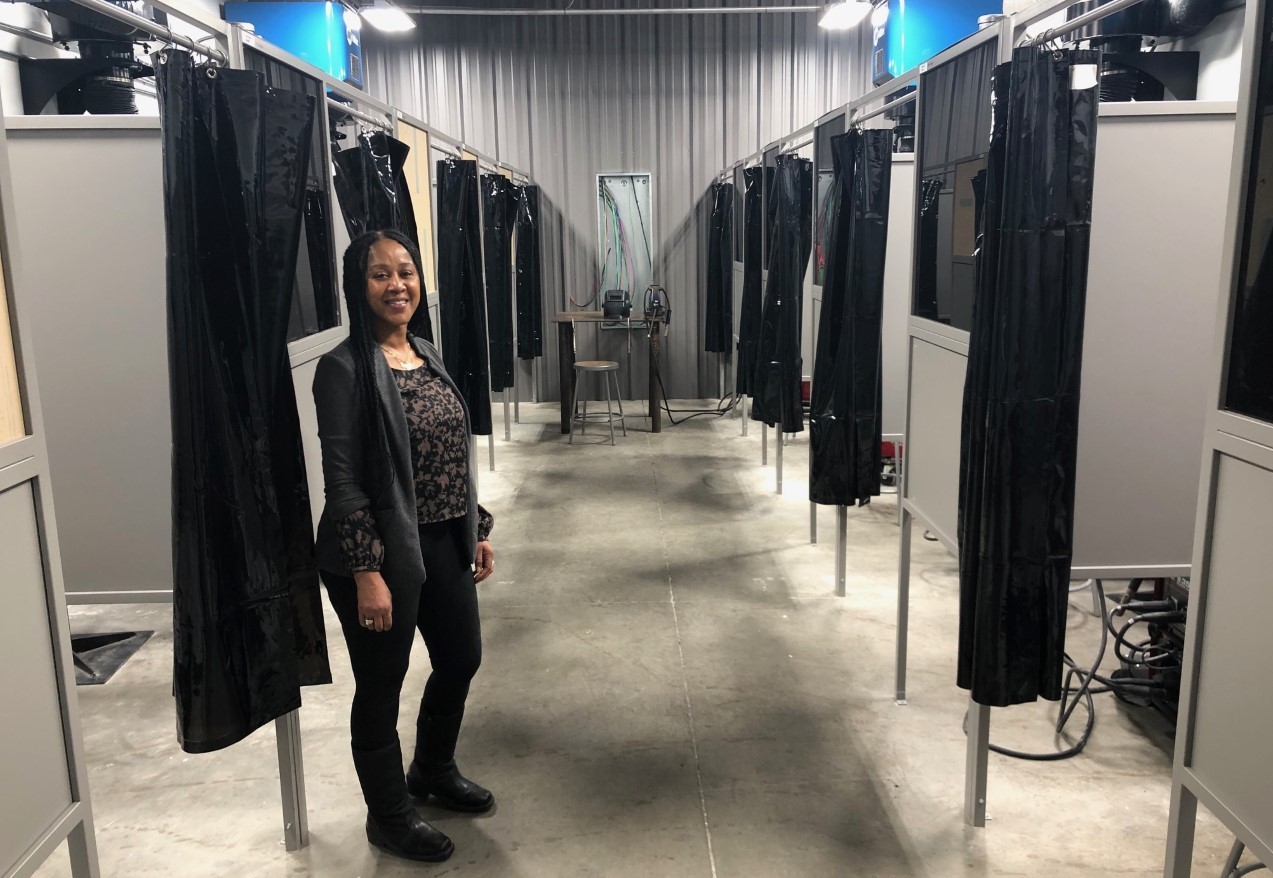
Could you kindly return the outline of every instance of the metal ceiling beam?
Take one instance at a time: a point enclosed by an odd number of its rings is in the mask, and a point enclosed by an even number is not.
[[[823,9],[822,4],[786,6],[668,8],[664,7],[627,9],[536,9],[521,7],[489,8],[440,7],[397,4],[403,11],[415,15],[533,17],[620,16],[759,14],[805,14],[819,12]]]

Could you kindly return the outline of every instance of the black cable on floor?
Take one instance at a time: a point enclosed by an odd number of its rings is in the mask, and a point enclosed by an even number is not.
[[[1132,652],[1126,658],[1120,651],[1119,658],[1129,664],[1145,664],[1136,658],[1135,648],[1125,644],[1126,633],[1139,622],[1168,622],[1183,621],[1185,612],[1171,602],[1126,602],[1126,598],[1115,612],[1120,614],[1129,607],[1151,612],[1141,612],[1116,632],[1110,614],[1102,612],[1101,642],[1096,659],[1090,668],[1081,668],[1067,653],[1062,657],[1069,670],[1066,675],[1059,715],[1055,731],[1060,736],[1081,702],[1088,714],[1084,729],[1075,743],[1064,750],[1044,753],[1025,752],[990,744],[991,751],[1008,757],[1031,761],[1059,761],[1071,758],[1082,752],[1090,741],[1096,723],[1094,695],[1110,693],[1123,700],[1135,695],[1144,696],[1167,690],[1166,685],[1150,680],[1116,679],[1101,675],[1100,669],[1108,650],[1111,633],[1115,635],[1116,642],[1122,641]],[[1108,599],[1101,580],[1093,580],[1102,609]],[[1134,594],[1140,580],[1133,580],[1128,594]],[[1076,677],[1080,682],[1077,688],[1073,685]],[[1162,650],[1164,655],[1170,654],[1171,650]],[[967,714],[963,728],[967,731]]]

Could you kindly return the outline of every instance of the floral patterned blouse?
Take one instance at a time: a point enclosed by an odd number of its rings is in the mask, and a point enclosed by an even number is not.
[[[449,386],[426,365],[412,370],[392,369],[403,402],[412,448],[412,460],[417,501],[417,521],[422,524],[442,522],[465,516],[467,512],[469,468],[469,441],[461,403]],[[383,548],[371,509],[364,508],[356,511],[338,523],[337,534],[340,551],[351,573],[380,570],[383,559]],[[493,515],[479,506],[478,541],[488,540],[493,524]]]

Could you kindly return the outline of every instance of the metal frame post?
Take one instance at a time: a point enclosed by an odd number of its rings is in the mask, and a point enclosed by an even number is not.
[[[762,441],[761,454],[761,462],[762,466],[768,466],[768,425],[762,423],[761,434]]]
[[[285,847],[288,852],[304,849],[309,843],[309,833],[303,761],[298,711],[293,711],[275,720],[275,727],[283,810]]]
[[[487,435],[489,456],[489,467],[491,472],[494,472],[496,468],[495,463],[495,443],[493,431],[492,433]]]
[[[749,435],[748,429],[749,425],[748,402],[748,396],[744,394],[741,398],[740,408],[741,414],[741,434],[744,438]]]
[[[979,828],[986,825],[986,802],[988,779],[990,712],[992,708],[976,703],[970,699],[968,712],[964,816],[966,825]]]
[[[895,702],[903,706],[906,702],[909,599],[911,552],[911,543],[913,528],[913,517],[904,502],[900,502],[901,514],[899,546],[899,563],[897,605],[897,616],[895,646]]]
[[[510,408],[509,392],[506,386],[501,393],[503,406],[505,433],[505,441],[511,441],[511,431]]]
[[[847,593],[847,506],[837,506],[836,577],[836,597],[845,597]]]
[[[781,425],[777,425],[775,429],[776,442],[775,461],[776,483],[776,493],[780,495],[783,493],[783,455],[784,439],[781,429]]]
[[[817,531],[818,520],[817,511],[817,504],[811,501],[810,504],[810,541],[811,545],[817,545],[818,540]]]

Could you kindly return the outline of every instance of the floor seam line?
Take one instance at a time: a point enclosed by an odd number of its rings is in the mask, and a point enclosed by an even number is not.
[[[710,870],[711,878],[718,878],[708,811],[702,775],[700,755],[697,740],[680,626],[663,513],[663,504],[659,488],[658,468],[656,464],[650,438],[647,433],[646,442],[649,453],[659,519],[659,533],[668,587],[668,600],[671,610],[678,653],[691,747]]]

